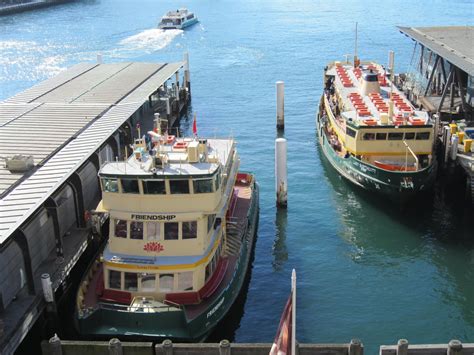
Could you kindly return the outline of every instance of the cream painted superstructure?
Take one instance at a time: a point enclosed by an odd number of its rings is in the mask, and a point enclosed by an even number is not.
[[[176,292],[197,291],[203,286],[215,267],[219,256],[224,252],[226,216],[239,166],[239,159],[232,140],[211,140],[206,140],[207,149],[200,149],[200,157],[198,162],[191,162],[181,159],[177,162],[168,162],[164,168],[151,171],[143,168],[144,153],[138,165],[134,153],[127,162],[114,162],[113,166],[103,167],[100,172],[103,198],[97,210],[109,213],[109,241],[103,255],[104,275],[104,287],[130,292],[133,297],[142,296],[162,300],[168,292]],[[165,181],[163,193],[149,194],[145,193],[145,181]],[[182,185],[189,193],[171,193],[170,181],[188,181]],[[207,181],[209,192],[195,192],[195,181]],[[125,192],[124,181],[129,184],[131,180],[136,181],[136,193]],[[187,140],[187,146],[195,147],[194,140]],[[166,150],[172,155],[173,149]]]

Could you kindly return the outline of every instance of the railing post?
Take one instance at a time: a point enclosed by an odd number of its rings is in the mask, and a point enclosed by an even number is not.
[[[163,354],[166,355],[172,355],[173,353],[173,344],[171,340],[169,339],[165,339],[162,343]]]
[[[448,344],[448,348],[447,355],[460,355],[462,352],[463,347],[461,341],[457,340],[451,340]]]
[[[54,334],[54,336],[49,339],[48,344],[48,355],[62,355],[61,339],[56,335],[58,334]]]
[[[362,355],[363,353],[361,341],[358,339],[351,339],[349,346],[349,348],[348,355]]]
[[[117,338],[114,338],[110,339],[108,348],[109,352],[109,355],[123,355],[123,352],[122,345],[119,339]]]
[[[408,340],[404,339],[399,339],[397,345],[397,355],[407,355],[408,353],[408,344],[409,346]]]
[[[231,354],[231,350],[230,343],[229,341],[224,339],[225,340],[221,340],[221,341],[219,344],[219,355],[229,355]]]

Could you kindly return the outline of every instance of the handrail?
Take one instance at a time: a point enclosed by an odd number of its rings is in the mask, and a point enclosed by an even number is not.
[[[416,171],[420,170],[419,169],[419,160],[415,153],[412,150],[408,145],[406,141],[404,139],[403,142],[407,149],[406,152],[405,170],[406,171],[408,171],[408,151],[411,153],[415,160],[416,164]]]

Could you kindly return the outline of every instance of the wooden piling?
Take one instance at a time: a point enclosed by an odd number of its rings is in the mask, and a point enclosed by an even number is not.
[[[463,347],[461,341],[457,340],[451,340],[448,344],[448,348],[447,355],[458,355],[462,354]]]
[[[162,343],[163,354],[166,355],[172,355],[173,353],[173,344],[171,340],[169,339],[165,339]]]
[[[108,349],[109,355],[123,355],[123,352],[122,345],[119,339],[117,338],[112,338],[111,340],[110,338]]]
[[[363,355],[362,345],[360,340],[358,339],[351,339],[349,346],[349,348],[348,355]]]
[[[399,339],[397,345],[397,355],[407,355],[408,353],[408,344],[409,346],[408,340],[404,339]]]

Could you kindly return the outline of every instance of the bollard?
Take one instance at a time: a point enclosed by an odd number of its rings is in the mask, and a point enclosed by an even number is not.
[[[277,129],[283,129],[284,127],[284,82],[282,81],[277,81],[276,83],[277,99]]]
[[[50,338],[48,342],[49,346],[49,350],[48,354],[51,355],[62,355],[61,339],[56,335],[58,334],[54,334],[54,336]]]
[[[349,348],[348,355],[361,355],[363,354],[362,349],[362,345],[360,340],[358,339],[351,339],[349,346]]]
[[[231,354],[231,350],[230,343],[229,341],[224,339],[225,340],[221,340],[219,344],[219,355],[229,355]]]
[[[283,207],[287,207],[287,143],[286,139],[282,138],[277,138],[275,141],[275,176],[276,200],[277,206]]]
[[[455,134],[451,136],[451,140],[450,155],[451,160],[455,161],[457,157],[458,147],[459,138],[458,135]]]
[[[408,353],[408,344],[409,346],[408,340],[404,339],[399,339],[397,345],[397,355],[407,355]]]
[[[169,339],[165,339],[162,343],[163,354],[166,355],[172,355],[173,353],[173,344],[171,340]]]
[[[98,55],[97,53],[97,63],[99,64],[103,64],[102,56],[103,55],[99,53]]]
[[[41,281],[44,297],[46,301],[46,302],[50,303],[54,302],[54,295],[53,293],[51,280],[49,274],[46,273],[41,275]]]
[[[168,117],[171,113],[171,110],[170,99],[168,96],[166,99],[166,113]]]
[[[122,345],[119,339],[115,338],[111,338],[113,339],[110,339],[109,344],[108,351],[109,349],[109,355],[123,355],[123,352]]]
[[[458,355],[462,354],[462,351],[463,347],[461,341],[457,340],[451,340],[448,344],[448,348],[447,355]]]
[[[184,75],[185,83],[184,87],[187,88],[188,88],[188,92],[190,92],[190,78],[189,59],[189,54],[190,53],[186,52],[184,54],[184,63],[185,61],[184,70],[185,68]]]

